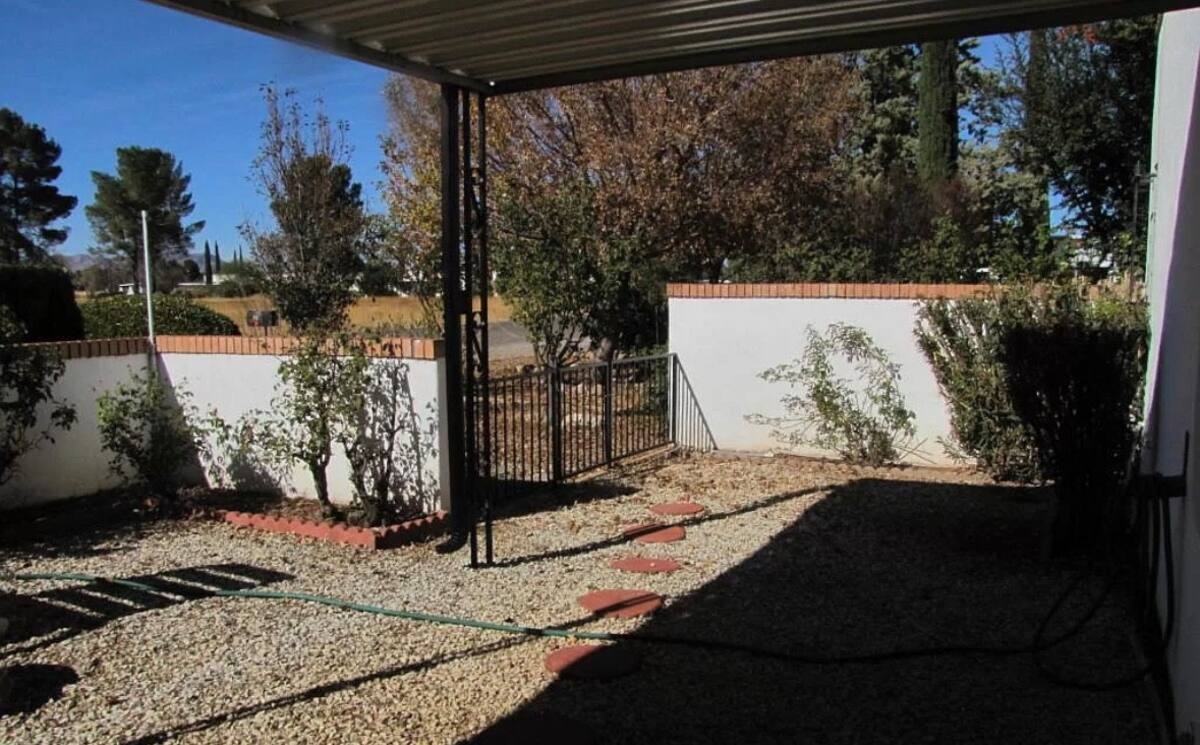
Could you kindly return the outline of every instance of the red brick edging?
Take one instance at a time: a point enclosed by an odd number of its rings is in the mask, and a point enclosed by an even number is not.
[[[235,511],[220,511],[217,518],[236,526],[247,527],[278,533],[284,533],[355,546],[375,550],[394,548],[443,533],[448,526],[448,513],[441,511],[393,525],[376,528],[362,528],[339,523],[322,522]]]
[[[722,298],[831,298],[854,299],[954,299],[984,296],[996,290],[996,286],[981,284],[856,283],[668,283],[667,294],[669,298],[692,298],[699,299]]]

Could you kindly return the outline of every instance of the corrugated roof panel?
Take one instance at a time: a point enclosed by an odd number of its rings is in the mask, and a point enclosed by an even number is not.
[[[1200,0],[994,0],[968,3],[943,0],[584,0],[172,0],[148,0],[421,77],[499,93],[612,78],[813,53],[859,49],[911,41],[984,34],[1158,12],[1200,5]]]

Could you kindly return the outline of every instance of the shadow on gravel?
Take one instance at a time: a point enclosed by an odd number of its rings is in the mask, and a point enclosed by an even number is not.
[[[62,665],[38,664],[22,664],[3,669],[8,677],[7,685],[11,687],[11,692],[8,698],[0,708],[0,714],[8,715],[32,713],[45,704],[62,696],[66,686],[78,683],[80,679],[74,668]]]
[[[224,563],[177,569],[157,573],[121,578],[148,586],[147,591],[103,580],[68,584],[31,594],[0,592],[0,616],[10,619],[11,626],[4,639],[4,656],[31,651],[57,643],[81,633],[98,628],[114,620],[149,610],[159,609],[189,601],[211,597],[219,590],[239,590],[256,588],[291,579],[291,575],[240,563]]]
[[[261,512],[279,503],[281,495],[271,492],[197,489],[180,501],[175,515],[166,515],[147,509],[143,495],[133,490],[114,489],[82,497],[5,511],[0,524],[0,547],[9,558],[34,561],[48,557],[95,557],[121,552],[144,536],[174,524],[183,524],[178,517],[219,509],[232,509]]]
[[[661,610],[639,630],[652,635],[737,642],[822,657],[955,645],[1025,647],[1050,604],[1077,573],[1074,568],[1042,559],[1041,545],[1050,512],[1048,502],[1026,488],[863,479],[839,486],[742,563]],[[472,742],[509,742],[512,720],[574,721],[603,743],[824,743],[854,745],[909,743],[1135,745],[1157,743],[1154,704],[1142,686],[1101,693],[1062,688],[1040,678],[1031,655],[944,655],[885,662],[846,664],[802,664],[726,651],[624,641],[644,659],[640,672],[611,682],[558,679],[514,715],[496,723]],[[1045,656],[1046,662],[1071,677],[1096,680],[1124,673],[1137,666],[1127,634],[1132,624],[1125,593],[1113,594],[1084,632]],[[1050,635],[1082,616],[1095,597],[1101,577],[1067,602]],[[721,518],[759,508],[760,504],[687,522],[696,532],[735,530]],[[653,577],[641,586],[654,589]]]
[[[672,525],[678,525],[689,528],[754,512],[787,501],[818,492],[829,487],[820,486],[776,495],[752,502],[738,508],[721,512],[704,512],[694,516],[668,521]],[[494,568],[502,568],[581,555],[629,542],[629,537],[619,534],[610,538],[552,551],[508,558],[503,558],[495,562]]]
[[[450,654],[445,654],[414,662],[390,667],[353,677],[327,683],[284,696],[222,712],[198,720],[126,741],[122,745],[152,745],[169,741],[186,734],[199,732],[251,717],[267,711],[295,706],[339,692],[350,690],[374,682],[431,669],[439,665],[463,659],[486,655],[533,640],[533,636],[504,636],[495,641]],[[592,619],[584,618],[555,627],[564,630],[587,624]]]

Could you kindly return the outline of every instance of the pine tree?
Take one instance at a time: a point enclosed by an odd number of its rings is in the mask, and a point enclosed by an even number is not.
[[[85,210],[97,243],[93,251],[103,257],[124,262],[134,282],[140,281],[138,269],[142,252],[141,211],[148,212],[151,260],[155,268],[183,262],[192,246],[192,237],[204,227],[204,221],[189,223],[183,222],[195,209],[189,189],[190,179],[172,154],[163,150],[133,146],[117,149],[117,170],[115,175],[93,171],[92,178],[97,190],[94,200]]]
[[[221,256],[219,246],[219,244],[214,242],[215,256],[215,269],[216,273],[221,274]]]
[[[206,241],[204,245],[204,278],[205,284],[211,286],[213,282],[213,275],[212,256],[208,242]]]
[[[54,222],[68,215],[78,203],[75,197],[61,194],[53,183],[62,172],[57,164],[62,148],[38,126],[24,121],[18,114],[6,108],[0,108],[0,262],[38,261],[46,259],[49,248],[63,242],[67,236],[67,230],[52,228]]]
[[[958,44],[955,40],[922,43],[918,84],[918,141],[917,170],[922,183],[931,187],[943,184],[956,173],[958,154],[958,107],[957,84]]]

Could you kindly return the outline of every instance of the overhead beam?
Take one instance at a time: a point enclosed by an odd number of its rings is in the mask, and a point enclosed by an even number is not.
[[[853,31],[777,43],[753,45],[730,49],[695,50],[681,53],[668,50],[655,55],[650,49],[629,55],[628,61],[591,62],[582,54],[577,69],[563,70],[497,80],[492,88],[492,95],[498,95],[709,67],[771,60],[810,55],[855,51],[904,44],[1013,32],[1167,12],[1197,6],[1197,0],[1101,0],[1084,6],[1057,7],[1036,12],[997,14],[989,17],[935,21],[864,31]]]
[[[492,88],[486,81],[439,67],[419,62],[405,57],[314,30],[298,24],[252,12],[222,0],[145,0],[151,3],[242,28],[396,72],[420,78],[436,83],[454,85],[477,92],[488,93]]]

